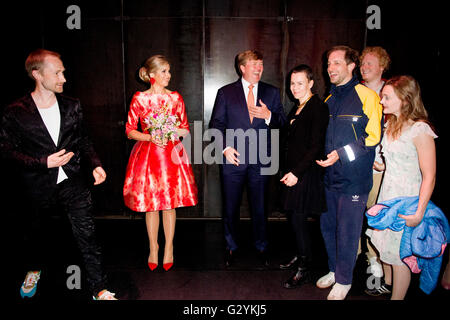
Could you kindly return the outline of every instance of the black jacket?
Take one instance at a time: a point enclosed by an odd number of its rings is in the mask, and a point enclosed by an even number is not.
[[[82,123],[82,113],[79,100],[58,94],[57,99],[61,115],[60,133],[57,145],[55,145],[39,113],[30,93],[6,107],[1,118],[0,137],[0,146],[3,157],[17,168],[18,174],[22,181],[23,185],[32,195],[37,196],[50,192],[56,187],[58,168],[47,168],[47,157],[52,154],[63,149],[74,152],[74,156],[63,168],[69,179],[78,179],[81,175],[81,163],[84,159],[92,169],[102,165],[90,141],[84,131]]]
[[[306,104],[300,114],[296,116],[297,107],[293,107],[289,114],[284,134],[285,147],[284,152],[285,158],[284,173],[292,172],[300,181],[305,172],[313,166],[317,166],[315,160],[323,159],[326,129],[328,124],[329,116],[328,106],[315,94]],[[296,120],[290,126],[291,119]]]

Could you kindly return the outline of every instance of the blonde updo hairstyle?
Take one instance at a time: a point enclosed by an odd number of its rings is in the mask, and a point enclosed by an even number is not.
[[[165,56],[161,55],[156,55],[149,57],[145,62],[143,66],[139,69],[139,78],[146,83],[150,84],[150,75],[151,73],[155,73],[166,64],[170,64],[168,60]]]

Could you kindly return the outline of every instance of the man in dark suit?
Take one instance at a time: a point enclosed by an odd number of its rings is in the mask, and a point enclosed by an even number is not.
[[[270,128],[279,128],[287,121],[280,98],[279,89],[260,81],[263,71],[263,58],[260,52],[248,50],[239,54],[236,59],[237,68],[241,76],[238,80],[219,89],[216,98],[210,124],[210,128],[216,128],[222,132],[223,140],[223,152],[225,163],[221,166],[222,184],[224,196],[224,232],[227,245],[226,256],[226,264],[231,265],[233,253],[238,247],[236,239],[237,235],[237,223],[244,185],[247,183],[247,188],[252,217],[254,244],[261,257],[263,264],[267,265],[266,248],[267,250],[266,219],[264,205],[264,197],[267,178],[263,169],[269,164],[261,158],[271,155],[271,147]]]
[[[1,121],[0,144],[4,158],[17,170],[26,210],[23,232],[27,243],[23,253],[26,257],[29,270],[20,291],[21,297],[32,297],[35,293],[42,268],[44,263],[43,256],[47,244],[44,240],[49,209],[60,205],[69,218],[75,238],[82,255],[86,270],[86,277],[94,298],[102,300],[115,300],[114,295],[106,289],[106,278],[102,270],[100,247],[96,244],[91,194],[83,178],[81,164],[83,159],[91,168],[95,186],[106,180],[106,175],[89,139],[83,130],[81,109],[79,100],[61,95],[65,81],[64,73],[65,69],[58,53],[41,49],[32,52],[28,57],[25,64],[28,74],[36,83],[34,91],[17,100],[5,108]]]

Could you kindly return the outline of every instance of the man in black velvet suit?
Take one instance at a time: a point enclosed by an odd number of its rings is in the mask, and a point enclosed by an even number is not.
[[[65,81],[63,64],[58,53],[39,49],[29,55],[25,64],[28,74],[36,83],[34,91],[17,100],[5,108],[1,121],[0,138],[0,146],[4,157],[17,171],[22,193],[20,197],[24,200],[18,207],[26,207],[23,232],[26,239],[26,245],[23,253],[28,265],[28,272],[20,291],[21,297],[31,297],[35,294],[37,285],[43,265],[43,253],[47,243],[44,240],[49,209],[60,206],[67,215],[72,226],[73,233],[82,255],[86,270],[86,277],[95,299],[115,299],[113,294],[106,290],[106,278],[102,270],[100,247],[96,244],[91,194],[83,177],[81,164],[83,159],[91,168],[95,186],[106,180],[106,175],[89,139],[83,130],[81,109],[79,100],[61,95]]]
[[[239,54],[237,58],[237,67],[242,77],[236,81],[223,87],[218,90],[209,127],[221,130],[223,138],[223,152],[225,163],[221,167],[222,181],[224,197],[224,229],[227,246],[226,255],[226,264],[230,265],[233,252],[238,248],[237,239],[237,221],[239,217],[239,209],[244,187],[246,183],[252,216],[254,244],[260,254],[263,264],[267,265],[266,251],[268,242],[266,235],[266,221],[264,201],[267,177],[264,172],[268,164],[261,162],[261,156],[270,155],[271,151],[271,140],[270,129],[283,127],[286,120],[278,88],[260,81],[263,70],[263,58],[260,52],[248,50]],[[240,151],[239,140],[244,141],[243,146]],[[230,131],[235,132],[230,137]]]

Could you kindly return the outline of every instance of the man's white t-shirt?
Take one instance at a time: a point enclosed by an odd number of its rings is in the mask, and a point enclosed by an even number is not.
[[[56,101],[53,105],[48,108],[37,108],[50,135],[56,146],[58,142],[59,135],[60,129],[61,117],[58,102]],[[68,178],[63,169],[59,167],[57,182],[57,184]]]

